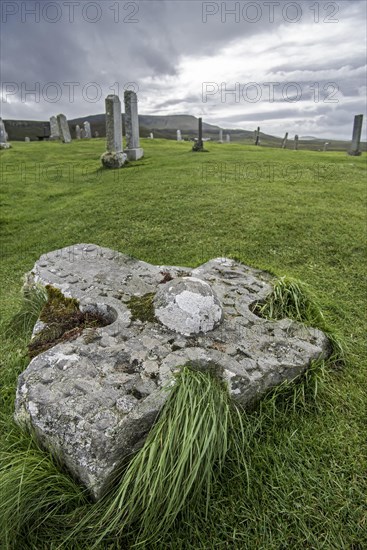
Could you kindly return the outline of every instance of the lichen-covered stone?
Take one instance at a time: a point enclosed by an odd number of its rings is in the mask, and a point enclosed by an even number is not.
[[[119,152],[105,152],[101,157],[101,161],[103,166],[106,168],[113,169],[121,168],[125,163],[127,159],[127,155],[125,153]]]
[[[253,303],[264,300],[271,291],[271,275],[225,258],[214,259],[195,269],[172,266],[155,266],[114,251],[93,245],[80,244],[42,255],[28,276],[28,284],[53,285],[68,297],[76,298],[82,311],[97,311],[110,320],[109,326],[87,330],[75,340],[59,344],[34,358],[18,380],[15,417],[19,423],[31,426],[45,447],[57,453],[75,477],[87,486],[95,498],[99,498],[123,458],[140,447],[169,394],[164,388],[174,383],[174,374],[184,365],[213,371],[226,382],[231,396],[243,405],[252,404],[270,388],[286,380],[291,380],[306,370],[311,361],[329,354],[329,341],[323,333],[290,320],[270,321],[256,316],[252,311]],[[133,297],[142,297],[153,296],[155,316],[137,317],[128,309]]]

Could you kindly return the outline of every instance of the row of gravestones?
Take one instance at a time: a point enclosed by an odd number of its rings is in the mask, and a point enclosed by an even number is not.
[[[107,167],[121,167],[127,159],[136,160],[143,156],[143,151],[140,147],[138,113],[136,92],[126,91],[124,96],[125,104],[125,115],[127,146],[126,153],[123,153],[122,140],[121,103],[118,96],[109,95],[106,99],[106,122],[107,150],[102,159],[102,164]],[[50,118],[50,140],[61,140],[65,143],[71,142],[70,130],[65,115],[61,114]],[[363,120],[363,115],[355,115],[351,148],[348,155],[360,156],[360,145]],[[76,125],[76,139],[88,139],[92,138],[90,123],[86,121],[83,129]],[[0,117],[0,149],[6,149],[12,147],[7,141],[8,137],[3,120]],[[202,121],[199,117],[199,135],[192,151],[203,151]],[[254,145],[260,145],[260,126],[254,131]],[[281,148],[285,149],[287,145],[288,133],[287,131],[281,143]],[[294,141],[294,150],[298,150],[299,137],[295,134]],[[223,143],[223,130],[219,129],[219,143]],[[177,141],[182,141],[181,131],[177,129]],[[326,151],[329,143],[325,142],[322,150]],[[226,142],[230,143],[230,135],[226,134]],[[154,139],[153,133],[150,133],[149,139]],[[29,142],[30,138],[25,137],[25,141]],[[97,131],[94,137],[98,137]]]

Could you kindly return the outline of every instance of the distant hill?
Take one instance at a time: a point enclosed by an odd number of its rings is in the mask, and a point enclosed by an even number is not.
[[[197,137],[198,120],[196,116],[186,115],[171,115],[167,116],[139,115],[140,136],[145,139],[152,131],[155,138],[176,139],[176,131],[180,128],[183,139],[189,140]],[[25,136],[35,140],[47,139],[50,132],[49,121],[44,121],[3,120],[9,136],[9,141],[24,141]],[[299,141],[299,149],[322,150],[324,141],[329,141],[328,150],[341,151],[347,151],[350,145],[350,141],[340,140],[322,139],[311,136],[302,136]],[[96,131],[100,137],[105,137],[105,113],[68,120],[72,137],[75,138],[75,128],[78,123],[81,127],[86,120],[90,121],[93,136]],[[249,144],[254,144],[254,130],[228,129],[223,129],[223,136],[227,133],[231,135],[231,141]],[[280,147],[282,138],[260,132],[260,145],[267,147]],[[203,131],[204,137],[217,141],[219,136],[219,126],[203,122]],[[286,148],[293,149],[293,140],[289,139]],[[361,151],[367,151],[367,142],[361,144]],[[123,130],[125,134],[124,121],[124,115],[122,113]]]

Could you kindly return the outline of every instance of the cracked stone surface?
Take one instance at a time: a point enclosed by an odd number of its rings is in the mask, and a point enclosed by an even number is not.
[[[231,396],[244,406],[254,403],[270,388],[286,380],[291,380],[306,370],[312,360],[329,355],[329,341],[322,332],[287,319],[272,321],[257,317],[251,310],[251,304],[264,300],[271,291],[271,275],[225,258],[216,258],[194,269],[185,267],[152,265],[112,250],[89,244],[79,244],[42,255],[27,277],[27,284],[51,285],[61,290],[65,296],[78,299],[81,311],[96,310],[105,316],[111,324],[97,329],[88,329],[75,340],[58,344],[33,359],[18,380],[15,417],[18,423],[32,427],[43,445],[59,455],[74,477],[87,486],[95,499],[100,498],[113,474],[123,458],[140,447],[166,400],[168,395],[167,387],[174,385],[174,375],[183,365],[212,370],[226,382]],[[132,296],[142,296],[154,292],[155,323],[134,320],[127,304]]]

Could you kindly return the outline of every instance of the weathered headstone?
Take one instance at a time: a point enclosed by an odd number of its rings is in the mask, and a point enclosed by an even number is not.
[[[83,126],[80,131],[81,139],[85,139],[86,137],[86,131]]]
[[[182,139],[181,130],[177,130],[177,141],[182,141]]]
[[[137,94],[133,91],[127,89],[124,93],[125,115],[126,144],[126,148],[125,152],[127,156],[128,160],[135,161],[143,157],[144,155],[144,151],[140,146],[139,128],[138,105],[138,101]]]
[[[223,131],[221,128],[219,131],[219,137],[218,141],[219,143],[223,143]]]
[[[94,138],[98,138],[99,137],[99,133],[100,132],[96,131],[94,133]]]
[[[76,139],[80,140],[81,138],[81,129],[79,125],[76,125],[75,131],[76,135]]]
[[[60,140],[60,131],[58,122],[56,117],[55,116],[51,116],[50,119],[50,135],[49,140],[51,141],[55,141]]]
[[[64,340],[35,357],[18,379],[15,413],[16,422],[32,429],[44,447],[55,453],[65,467],[89,489],[95,499],[100,498],[125,457],[140,448],[170,393],[166,389],[174,384],[175,374],[186,365],[215,374],[227,388],[231,397],[243,406],[251,406],[273,387],[294,379],[306,371],[315,360],[326,358],[330,352],[330,343],[323,332],[288,319],[270,320],[257,316],[252,307],[255,302],[262,303],[272,291],[272,278],[270,274],[222,257],[210,260],[197,268],[153,265],[109,249],[87,244],[78,244],[73,246],[45,254],[36,263],[27,277],[28,285],[50,285],[60,289],[64,295],[78,300],[81,312],[99,312],[106,320],[106,326],[81,334],[73,340]],[[150,320],[134,318],[130,298],[147,300],[147,295],[151,296],[151,316]]]
[[[149,137],[150,139],[154,139],[154,134],[151,132]]]
[[[203,142],[202,123],[202,117],[198,118],[198,136],[197,140],[194,144],[192,148],[192,151],[195,152],[204,152]]]
[[[352,140],[351,148],[350,149],[348,153],[349,155],[354,156],[359,156],[361,155],[360,146],[361,137],[363,121],[363,114],[355,115],[354,122]]]
[[[8,135],[5,128],[5,125],[1,117],[0,118],[0,149],[8,149],[12,146],[7,142],[8,136]]]
[[[260,144],[260,127],[257,127],[257,130],[255,130],[255,144],[256,146]]]
[[[298,150],[299,138],[300,137],[296,134],[294,138],[294,150]]]
[[[286,132],[281,144],[281,148],[284,149],[286,148],[287,140],[288,136],[288,132]]]
[[[31,141],[29,137],[25,137],[25,142],[30,142]]]
[[[88,121],[85,121],[83,124],[85,132],[85,139],[91,139],[92,136],[90,124]]]
[[[123,151],[122,138],[122,124],[121,103],[119,97],[111,94],[105,99],[106,113],[106,131],[107,151],[102,155],[101,160],[103,166],[107,168],[121,168],[126,161],[127,157]]]
[[[60,115],[57,115],[57,120],[59,128],[59,132],[61,140],[65,143],[70,143],[71,141],[71,137],[69,128],[66,116],[62,114],[58,114]]]
[[[323,151],[325,152],[329,149],[328,148],[329,143],[327,142],[325,142],[323,147]]]
[[[230,135],[228,134],[226,134],[226,142],[229,143],[230,143]]]

